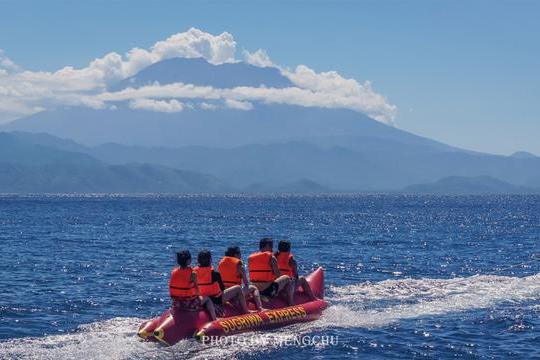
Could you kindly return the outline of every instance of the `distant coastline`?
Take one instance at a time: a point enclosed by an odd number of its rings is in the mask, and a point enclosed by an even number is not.
[[[532,180],[524,181],[528,185],[512,183],[489,175],[471,176],[452,176],[438,177],[437,173],[430,175],[426,168],[411,178],[407,169],[396,167],[376,173],[371,172],[368,164],[355,162],[365,153],[344,148],[329,148],[309,142],[293,142],[268,145],[255,145],[222,150],[199,147],[169,148],[148,148],[111,144],[95,147],[87,147],[72,141],[48,135],[22,132],[0,132],[0,193],[235,193],[361,193],[380,192],[403,193],[470,194],[531,194],[539,192],[535,178],[540,175],[540,159],[534,156],[501,157],[443,152],[440,156],[455,156],[475,157],[478,172],[504,172],[510,165],[516,170],[508,176]],[[395,181],[381,181],[381,176],[391,176],[399,179]],[[425,183],[413,181],[416,177],[433,178]],[[482,171],[482,160],[490,165]]]

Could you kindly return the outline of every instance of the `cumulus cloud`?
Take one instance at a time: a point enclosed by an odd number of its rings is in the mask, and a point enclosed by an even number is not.
[[[377,93],[373,90],[369,81],[361,84],[354,79],[347,79],[341,76],[335,71],[317,73],[305,65],[298,65],[294,72],[282,70],[283,74],[289,78],[294,84],[303,89],[309,89],[317,93],[324,93],[331,94],[335,100],[339,99],[349,107],[358,111],[364,112],[380,121],[392,123],[397,110],[396,106],[389,104],[385,97]]]
[[[225,100],[225,104],[227,107],[235,109],[248,111],[253,109],[253,104],[247,101],[241,101],[233,99],[226,98]]]
[[[179,112],[184,110],[184,104],[174,99],[169,101],[148,99],[144,98],[138,98],[140,99],[135,99],[129,102],[129,107],[133,109],[139,109],[160,112],[172,113]]]
[[[4,74],[11,71],[15,71],[19,70],[19,68],[17,64],[13,62],[10,58],[7,57],[2,49],[0,49],[0,71],[4,71]]]
[[[200,108],[206,110],[213,110],[217,109],[217,106],[214,104],[206,102],[202,102],[201,104],[200,102]]]
[[[102,57],[91,61],[87,67],[78,69],[71,66],[67,66],[55,72],[24,71],[0,50],[0,112],[0,122],[10,120],[44,110],[53,108],[59,104],[66,105],[81,105],[97,107],[96,101],[91,99],[88,94],[102,92],[109,84],[133,75],[147,66],[168,58],[179,57],[195,58],[200,56],[213,64],[218,64],[235,61],[236,43],[232,35],[226,32],[219,35],[214,35],[192,28],[185,32],[175,34],[164,40],[156,42],[150,49],[133,48],[123,56],[114,52],[109,53]]]
[[[113,92],[106,91],[108,85],[135,74],[142,69],[152,64],[168,58],[178,57],[195,58],[201,57],[213,64],[236,62],[236,43],[232,35],[226,32],[216,36],[191,27],[187,32],[179,33],[157,42],[148,49],[134,48],[123,55],[113,52],[90,62],[88,66],[80,69],[68,66],[54,72],[24,71],[0,51],[0,121],[9,120],[62,105],[101,108],[115,107],[117,102],[126,101],[130,108],[164,112],[179,112],[190,106],[184,101],[191,99],[198,103],[197,109],[201,111],[224,107],[248,111],[256,107],[257,102],[333,108],[344,108],[365,113],[377,120],[392,124],[397,109],[383,97],[373,90],[369,82],[360,83],[353,79],[347,79],[334,71],[318,73],[303,64],[291,71],[273,63],[267,53],[261,49],[254,52],[243,51],[244,62],[261,67],[275,67],[295,85],[285,88],[250,87],[218,88],[179,83],[166,85],[157,84]]]
[[[361,94],[344,92],[331,92],[295,87],[280,88],[254,87],[216,88],[208,86],[196,86],[191,84],[175,83],[164,85],[156,84],[135,88],[129,88],[116,92],[105,92],[92,99],[97,102],[118,102],[142,98],[165,99],[173,98],[182,99],[196,99],[222,101],[227,107],[245,110],[251,110],[254,102],[261,102],[269,104],[285,104],[312,107],[335,108],[346,108],[366,113],[373,117],[379,117],[379,121],[390,123],[395,109],[392,105],[386,105],[382,96],[372,93],[370,89],[364,89]],[[239,104],[239,102],[248,102],[249,104]]]
[[[262,67],[276,67],[276,66],[271,60],[266,51],[262,49],[259,49],[253,53],[248,52],[250,51],[244,50],[243,53],[245,62],[255,66]]]

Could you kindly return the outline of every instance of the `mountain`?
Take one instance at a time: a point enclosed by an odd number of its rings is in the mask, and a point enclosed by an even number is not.
[[[487,176],[518,186],[540,188],[540,158],[523,152],[508,156],[491,155],[457,148],[386,125],[353,110],[257,103],[248,111],[219,106],[211,110],[203,110],[195,106],[176,113],[165,113],[130,108],[126,102],[118,102],[115,109],[94,109],[79,107],[66,107],[25,117],[0,127],[30,144],[47,148],[43,154],[36,154],[37,159],[54,150],[63,151],[54,155],[74,157],[71,163],[99,160],[105,165],[151,164],[212,176],[238,190],[259,188],[263,190],[284,188],[317,189],[313,184],[335,191],[396,191],[412,184],[427,184],[450,176],[467,177]],[[287,87],[292,83],[275,68],[261,68],[242,63],[212,65],[201,59],[170,59],[152,65],[131,77],[112,85],[111,90],[156,83],[166,84],[180,81],[213,87],[258,86]],[[32,159],[27,155],[19,164],[31,165]],[[15,151],[21,158],[25,152]]]
[[[444,178],[432,183],[411,185],[404,188],[403,192],[416,193],[445,194],[521,194],[540,193],[540,189],[535,189],[514,185],[488,176],[470,177],[453,176]]]
[[[276,186],[271,184],[257,183],[251,185],[245,188],[245,192],[262,193],[303,193],[307,194],[322,193],[328,193],[334,191],[329,188],[313,181],[309,179],[300,179],[300,180]]]
[[[113,165],[90,166],[70,164],[51,164],[31,166],[26,166],[10,163],[0,163],[0,193],[138,193],[182,193],[205,192],[222,192],[232,190],[227,185],[210,176],[147,164]]]
[[[435,150],[431,146],[405,144],[394,141],[364,137],[359,137],[354,142],[346,143],[342,146],[330,145],[319,145],[304,141],[295,141],[260,145],[254,144],[225,149],[196,146],[175,148],[151,148],[113,144],[102,145],[91,149],[90,154],[95,157],[111,163],[141,162],[156,163],[172,167],[211,174],[241,188],[257,183],[268,183],[276,185],[298,181],[306,178],[337,191],[379,191],[400,189],[410,184],[430,182],[448,176],[490,176],[515,184],[532,187],[540,187],[540,159],[518,159],[492,155],[467,152]]]
[[[189,84],[222,88],[230,88],[240,86],[244,86],[257,87],[262,86],[278,88],[288,87],[293,85],[289,79],[283,76],[277,68],[269,67],[261,68],[242,62],[213,65],[201,58],[173,58],[158,62],[149,66],[133,76],[123,80],[109,87],[109,90],[116,91],[129,87],[137,88],[146,85],[150,85],[157,82],[162,85],[179,82]]]
[[[377,167],[358,153],[342,148],[323,149],[313,144],[301,142],[292,142],[263,145],[249,145],[226,149],[220,149],[204,147],[186,147],[174,149],[165,149],[161,148],[149,149],[137,147],[124,148],[120,145],[106,145],[92,149],[92,153],[99,158],[108,159],[113,163],[121,163],[134,160],[133,155],[140,154],[139,158],[149,162],[157,162],[173,167],[199,172],[212,174],[230,183],[239,188],[244,188],[258,183],[273,187],[308,179],[334,189],[348,189],[369,188],[373,175],[366,172]],[[380,171],[374,171],[376,177]],[[110,160],[114,157],[115,161]]]
[[[305,140],[266,144],[256,144],[227,148],[215,148],[199,146],[191,146],[175,148],[132,146],[116,144],[106,144],[94,147],[82,146],[59,138],[55,147],[64,150],[77,150],[109,164],[150,163],[200,173],[210,174],[230,184],[236,188],[254,191],[254,183],[260,186],[261,191],[276,191],[277,187],[307,179],[335,191],[375,191],[398,190],[408,185],[432,182],[447,176],[489,176],[522,186],[540,187],[540,159],[523,159],[462,151],[444,147],[438,148],[431,144],[416,145],[372,137],[346,137],[342,142],[343,146],[337,146],[335,137],[317,141],[321,146]],[[47,143],[53,147],[55,138],[45,134],[15,133],[20,139],[39,144]]]
[[[538,159],[538,156],[535,155],[529,152],[523,151],[518,151],[509,156],[517,159]]]
[[[4,133],[0,133],[0,163],[15,163],[21,165],[63,164],[94,165],[100,164],[100,161],[84,153],[71,151],[82,147],[78,146],[69,146],[70,142],[47,135]],[[59,145],[64,144],[64,146]]]
[[[350,110],[275,104],[255,103],[253,109],[247,111],[216,104],[212,110],[186,106],[183,111],[172,113],[159,112],[130,108],[129,103],[118,101],[113,109],[92,109],[84,107],[66,107],[34,114],[2,126],[0,130],[11,131],[42,132],[76,141],[81,144],[93,146],[109,143],[161,147],[203,146],[214,147],[232,147],[253,144],[264,144],[287,141],[306,140],[316,144],[332,139],[339,143],[341,137],[371,137],[396,141],[401,143],[431,146],[438,149],[451,147],[380,123],[358,112]],[[112,85],[109,90],[120,90],[130,87],[135,88],[156,83],[163,85],[178,82],[220,88],[227,88],[239,86],[263,86],[277,88],[293,86],[290,80],[273,67],[256,67],[242,62],[213,65],[202,59],[173,58],[153,64],[131,77]],[[193,100],[194,105],[200,105]]]
[[[129,109],[125,104],[118,104],[117,110],[99,110],[78,107],[64,108],[32,115],[1,126],[0,131],[20,131],[38,133],[46,133],[63,138],[71,139],[81,144],[92,146],[110,143],[156,147],[181,147],[185,146],[232,147],[253,144],[264,144],[296,140],[306,140],[315,144],[338,143],[343,139],[366,137],[397,142],[404,144],[429,146],[436,150],[444,149],[454,151],[458,149],[385,125],[355,111],[343,109],[329,109],[284,105],[272,105],[258,104],[253,110],[247,111],[225,108],[211,110],[187,109],[178,113],[168,113]]]
[[[158,165],[138,164],[109,165],[84,153],[60,150],[51,146],[55,143],[61,146],[74,147],[73,143],[46,135],[0,133],[0,193],[85,192],[117,192],[121,193],[154,192],[180,193],[185,192],[220,192],[234,190],[228,185],[212,176]],[[38,144],[43,142],[48,142],[49,146]],[[25,138],[31,139],[26,142]]]

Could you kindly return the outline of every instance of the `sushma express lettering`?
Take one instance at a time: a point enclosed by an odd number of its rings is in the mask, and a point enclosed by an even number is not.
[[[223,320],[218,322],[221,327],[225,333],[230,333],[228,332],[236,331],[259,325],[263,323],[263,319],[257,314],[250,315],[232,318],[227,320]]]
[[[292,307],[283,309],[270,311],[265,313],[268,317],[270,319],[270,323],[274,323],[291,320],[303,318],[307,316],[307,314],[303,306]]]

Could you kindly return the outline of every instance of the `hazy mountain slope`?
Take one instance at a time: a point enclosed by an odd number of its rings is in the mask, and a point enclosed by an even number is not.
[[[171,166],[215,175],[241,188],[257,183],[265,184],[269,186],[276,186],[298,181],[306,178],[323,185],[337,190],[372,189],[386,184],[377,184],[380,178],[385,177],[386,168],[372,162],[356,152],[343,148],[336,147],[328,149],[323,149],[313,144],[301,142],[261,145],[250,145],[229,149],[221,149],[201,147],[187,147],[176,149],[129,147],[110,144],[95,148],[92,152],[97,157],[118,163],[129,161],[139,158],[149,162],[156,161]]]
[[[128,103],[118,102],[115,110],[97,110],[79,107],[67,107],[26,117],[0,127],[9,131],[43,132],[64,138],[68,138],[85,145],[97,145],[109,142],[132,145],[176,147],[194,145],[217,147],[231,147],[252,144],[262,144],[283,141],[310,139],[312,143],[325,143],[334,137],[334,145],[340,145],[340,137],[369,137],[393,140],[401,143],[422,144],[436,148],[446,148],[450,147],[383,124],[355,111],[343,109],[333,109],[274,104],[254,103],[254,109],[246,111],[228,108],[218,101],[214,110],[204,110],[197,106],[190,108],[187,104],[183,112],[169,113],[130,109]],[[241,86],[261,86],[281,88],[294,85],[277,69],[256,67],[242,62],[213,65],[202,59],[173,58],[153,64],[131,77],[114,84],[110,90],[116,90],[156,83],[165,84],[178,82],[222,88]]]
[[[164,165],[212,174],[239,186],[244,186],[254,183],[264,183],[271,182],[278,184],[307,178],[337,190],[379,190],[398,189],[411,184],[429,182],[452,175],[469,176],[491,176],[516,184],[530,186],[540,186],[540,159],[523,159],[467,152],[445,151],[437,151],[422,145],[417,146],[379,139],[359,138],[355,149],[333,146],[319,146],[305,142],[276,143],[265,145],[250,145],[228,149],[222,149],[202,147],[160,148],[128,147],[116,144],[107,144],[92,149],[91,154],[100,159],[114,163],[134,162],[138,161],[159,163]],[[358,145],[364,140],[365,145]]]
[[[518,151],[510,155],[510,157],[522,159],[535,159],[539,157],[537,155],[524,151]]]
[[[13,137],[26,144],[40,145],[60,150],[72,152],[86,153],[89,148],[72,140],[55,136],[46,133],[20,132],[14,131],[12,132],[0,132],[0,135],[8,135]]]
[[[179,193],[192,192],[220,192],[232,190],[229,186],[211,176],[151,165],[145,164],[117,165],[101,165],[95,166],[68,164],[55,164],[28,166],[11,163],[0,163],[0,192],[6,193],[30,193],[103,192],[122,193],[153,192]]]
[[[257,184],[263,184],[267,187],[275,187],[308,179],[331,189],[342,191],[395,190],[411,184],[432,182],[444,177],[455,175],[464,176],[491,176],[518,185],[540,187],[540,159],[507,157],[460,151],[435,151],[430,145],[413,145],[378,138],[360,137],[343,141],[349,148],[334,146],[329,142],[322,146],[303,141],[279,143],[264,145],[248,145],[227,149],[196,146],[173,148],[130,146],[107,144],[96,147],[79,146],[79,150],[107,163],[115,164],[138,163],[153,163],[195,172],[211,174],[241,189]],[[18,133],[18,137],[33,142],[54,144],[54,136]],[[57,148],[73,148],[78,145],[58,138]]]
[[[280,88],[292,86],[290,80],[282,75],[277,68],[270,67],[262,68],[251,65],[243,62],[233,63],[226,63],[218,65],[213,65],[201,58],[190,59],[186,58],[172,58],[151,65],[141,71],[135,75],[117,83],[110,87],[110,91],[115,91],[129,87],[138,87],[151,84],[157,82],[163,85],[178,82],[189,84],[227,88],[242,86],[258,87],[262,86]]]
[[[277,193],[326,193],[334,191],[334,190],[308,179],[302,179],[290,183],[286,183],[278,186],[270,184],[258,183],[253,184],[244,189],[246,192],[250,192]]]
[[[231,147],[252,144],[260,144],[287,141],[294,139],[311,139],[315,143],[328,143],[330,137],[338,141],[340,137],[370,137],[391,140],[402,143],[431,146],[435,149],[450,149],[450,147],[426,138],[420,137],[375,121],[364,115],[350,110],[313,108],[283,105],[266,105],[258,104],[254,110],[246,111],[232,109],[200,110],[187,109],[179,113],[162,113],[131,109],[121,106],[116,110],[97,110],[85,108],[68,108],[35,114],[0,127],[7,131],[43,132],[60,137],[71,139],[82,144],[93,146],[111,142],[126,145],[177,147],[195,145],[215,147]]]
[[[59,163],[67,164],[96,165],[102,162],[84,153],[60,149],[58,145],[62,143],[61,139],[56,138],[49,136],[51,140],[51,146],[42,145],[39,141],[26,141],[16,134],[0,132],[0,162],[9,162],[26,165],[58,164]],[[25,137],[31,138],[33,134],[26,134]],[[45,139],[45,136],[39,136],[39,138]]]
[[[108,165],[101,161],[96,159],[85,153],[61,150],[62,147],[85,149],[84,147],[65,140],[55,138],[49,135],[19,134],[0,133],[0,192],[137,192],[219,192],[233,190],[230,186],[212,176],[172,168],[159,165],[139,164]],[[39,145],[46,142],[49,145]]]
[[[396,190],[412,184],[427,183],[449,176],[488,176],[517,185],[540,188],[540,159],[530,154],[519,153],[509,157],[492,155],[463,150],[412,134],[376,121],[363,114],[350,110],[258,103],[249,111],[227,108],[222,104],[213,110],[203,110],[196,106],[177,113],[168,113],[131,109],[128,103],[118,102],[115,110],[97,110],[79,107],[60,108],[54,111],[38,113],[3,126],[0,129],[31,132],[35,134],[17,133],[17,137],[33,144],[66,151],[84,153],[109,164],[150,163],[212,175],[241,189],[257,184],[273,188],[290,184],[297,184],[305,179],[337,191]],[[279,87],[290,86],[290,81],[275,68],[260,68],[242,63],[212,65],[201,59],[170,59],[150,66],[137,74],[114,85],[118,89],[136,87],[155,82],[164,84],[178,81],[218,87],[265,85]],[[45,133],[73,140],[57,140],[53,137],[35,133]]]
[[[488,176],[470,177],[453,176],[444,178],[432,183],[424,184],[417,184],[408,186],[403,190],[404,192],[419,193],[446,194],[518,194],[539,193],[540,189],[534,189],[521,186],[517,186]]]

